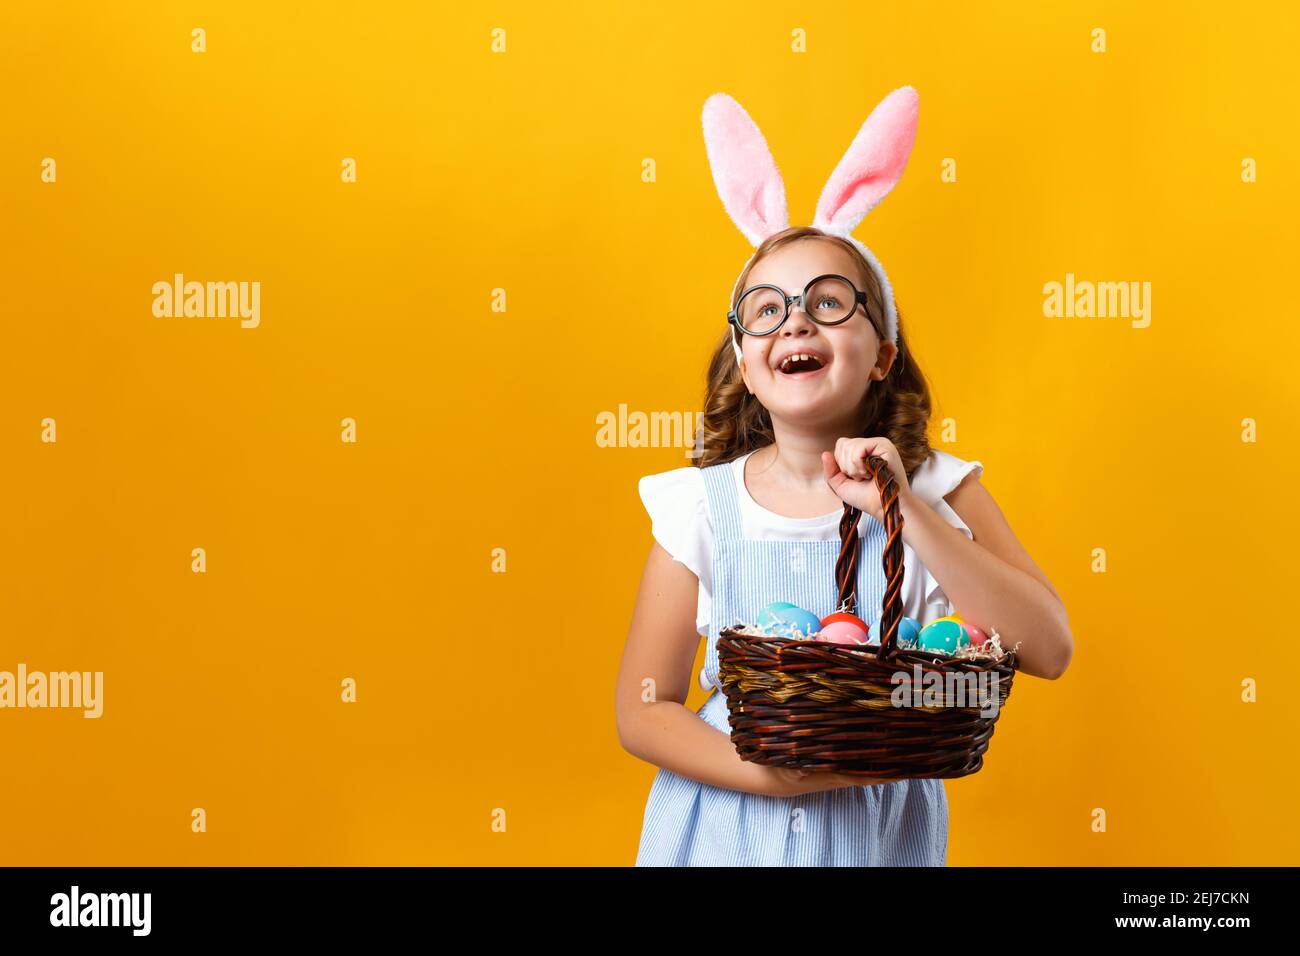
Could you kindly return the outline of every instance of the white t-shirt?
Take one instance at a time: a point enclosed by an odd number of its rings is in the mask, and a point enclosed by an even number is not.
[[[707,637],[711,619],[711,574],[712,536],[703,474],[698,467],[688,466],[641,477],[638,491],[652,522],[652,535],[670,556],[691,570],[699,580],[696,620],[697,632]],[[744,483],[744,465],[751,452],[730,463],[735,483],[744,536],[748,538],[790,540],[838,539],[843,508],[822,516],[806,518],[783,517],[763,507],[752,499]],[[973,533],[944,499],[970,472],[981,477],[983,468],[979,460],[966,461],[934,448],[930,456],[915,472],[910,483],[913,493],[973,541]],[[904,540],[904,578],[902,592],[905,614],[922,625],[955,611],[940,586]],[[874,520],[865,514],[859,524],[860,536]]]

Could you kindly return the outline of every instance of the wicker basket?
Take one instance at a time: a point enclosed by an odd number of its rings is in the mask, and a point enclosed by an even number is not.
[[[886,583],[878,645],[851,645],[740,633],[725,627],[718,636],[719,675],[729,708],[732,741],[742,759],[769,766],[887,778],[956,778],[978,772],[1017,667],[1014,650],[994,659],[960,658],[898,646],[897,635],[902,616],[903,546],[897,484],[884,458],[871,457],[868,464],[882,499],[887,537],[883,563]],[[835,571],[841,609],[855,613],[861,511],[847,504],[840,524],[841,548]],[[997,706],[989,716],[971,704],[970,684],[981,679],[991,696],[996,688]],[[923,676],[937,671],[939,678],[922,677],[930,696],[911,697],[918,665]],[[901,680],[909,705],[896,706],[893,700]]]

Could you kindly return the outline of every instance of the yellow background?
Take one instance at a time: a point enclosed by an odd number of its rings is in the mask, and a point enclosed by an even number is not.
[[[0,669],[104,670],[105,713],[0,710],[0,864],[632,864],[652,768],[621,751],[614,726],[613,683],[650,534],[635,480],[686,463],[681,449],[598,448],[598,412],[696,410],[733,281],[750,250],[716,196],[699,128],[702,102],[718,89],[734,94],[763,128],[786,182],[794,222],[810,220],[821,186],[873,105],[904,83],[920,91],[920,131],[904,180],[856,232],[886,263],[914,349],[960,439],[937,447],[985,464],[984,482],[1067,603],[1077,648],[1059,682],[1020,678],[980,775],[950,782],[950,864],[1296,864],[1293,577],[1295,568],[1297,143],[1296,24],[1270,5],[1233,12],[1218,4],[329,4],[5,4],[0,17],[0,205],[4,227]],[[196,280],[262,282],[262,322],[153,318],[151,285],[178,272]],[[1152,322],[1044,318],[1042,285],[1077,279],[1152,282]],[[358,183],[340,183],[342,158],[357,158]],[[358,703],[340,703],[340,680],[357,679]],[[58,444],[38,440],[44,417],[58,420]],[[358,444],[340,442],[342,418],[358,420]],[[190,572],[193,547],[207,548],[208,573]],[[1258,681],[1259,703],[1240,702],[1242,679]],[[207,29],[207,53],[191,53],[191,28]],[[789,52],[792,29],[807,30],[808,53]],[[207,810],[208,832],[190,832],[191,808]],[[1108,52],[1090,52],[1092,28],[1107,29]],[[957,160],[958,182],[940,183],[942,158]],[[1239,178],[1245,156],[1258,160],[1258,183]],[[490,52],[492,28],[506,29],[507,53]],[[40,182],[45,156],[57,160],[58,183]],[[1242,419],[1258,421],[1258,443],[1241,442]],[[490,573],[495,547],[507,549],[508,572]],[[508,312],[490,311],[492,289],[506,289]],[[1106,549],[1108,572],[1091,572],[1092,549]],[[1096,807],[1108,812],[1107,833],[1090,830]],[[643,158],[656,160],[657,182],[641,181]]]

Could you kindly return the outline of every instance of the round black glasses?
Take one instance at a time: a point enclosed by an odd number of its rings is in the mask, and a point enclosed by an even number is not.
[[[841,275],[827,274],[812,279],[800,294],[789,296],[778,286],[767,284],[756,285],[745,291],[734,309],[727,313],[728,322],[746,334],[759,336],[771,334],[781,327],[789,316],[793,304],[797,302],[810,319],[819,325],[832,326],[841,324],[849,319],[861,304],[870,322],[870,315],[866,312],[867,297],[865,293],[857,289],[850,280]]]

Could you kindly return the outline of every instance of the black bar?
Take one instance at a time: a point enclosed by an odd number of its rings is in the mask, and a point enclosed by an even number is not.
[[[886,932],[920,944],[946,945],[983,938],[992,946],[1040,929],[1062,939],[1101,936],[1185,941],[1193,936],[1232,946],[1256,931],[1287,932],[1295,917],[1296,868],[969,868],[837,870],[774,869],[499,868],[495,867],[397,868],[59,868],[0,868],[0,923],[7,942],[20,937],[94,945],[100,942],[231,942],[411,938],[437,945],[479,946],[522,931],[537,944],[556,936],[578,940],[615,933],[609,943],[696,938],[702,946],[727,939],[761,945],[788,934],[792,940],[818,938],[818,924],[842,934],[859,921],[863,941]],[[78,904],[76,921],[117,917],[118,926],[51,925],[72,922],[74,885]],[[1244,920],[1243,925],[1199,924],[1205,920]],[[683,929],[708,934],[684,938]],[[147,935],[143,894],[148,894]]]

